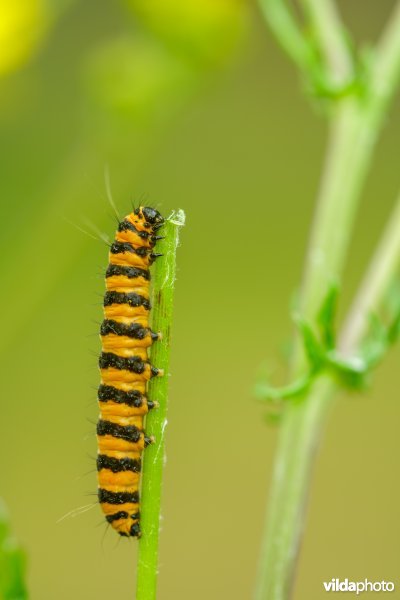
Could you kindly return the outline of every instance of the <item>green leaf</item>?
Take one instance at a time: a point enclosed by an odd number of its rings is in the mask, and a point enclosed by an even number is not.
[[[336,313],[339,289],[338,284],[332,284],[327,293],[317,317],[317,323],[319,326],[321,333],[322,342],[327,349],[331,349],[335,347],[335,342],[336,340],[334,324]]]
[[[394,344],[397,340],[399,336],[400,332],[400,309],[398,313],[393,320],[388,329],[387,336],[388,342],[390,345]]]
[[[267,382],[258,382],[255,387],[255,394],[257,398],[264,401],[268,401],[276,403],[288,399],[301,396],[309,387],[311,385],[313,378],[312,374],[309,373],[301,377],[285,386],[278,387],[272,386]]]
[[[310,368],[311,372],[316,372],[320,370],[324,364],[325,360],[325,354],[324,350],[316,337],[310,324],[299,315],[295,315],[294,319],[299,329],[302,339],[304,349],[308,360],[310,364]]]
[[[355,356],[348,358],[344,358],[337,354],[336,351],[332,351],[327,354],[329,366],[342,385],[347,388],[354,389],[363,389],[366,384],[366,377],[369,371],[369,364],[360,356]]]

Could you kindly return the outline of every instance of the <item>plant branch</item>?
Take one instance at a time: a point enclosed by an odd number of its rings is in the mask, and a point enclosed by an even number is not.
[[[368,317],[380,307],[385,296],[388,291],[396,273],[400,266],[400,195],[390,216],[384,233],[367,270],[365,277],[359,288],[347,317],[340,337],[339,348],[342,354],[349,356],[356,352],[357,344],[366,334],[368,323]]]
[[[313,59],[309,44],[307,42],[301,29],[298,25],[290,10],[287,6],[284,0],[260,0],[260,7],[263,15],[281,46],[292,60],[301,70],[306,71]]]
[[[304,516],[314,455],[326,416],[330,397],[333,393],[333,380],[326,375],[317,380],[306,396],[298,402],[288,402],[282,420],[268,508],[260,562],[256,600],[287,600],[293,581],[295,564],[304,523]],[[332,123],[328,154],[321,183],[318,204],[307,256],[300,302],[300,313],[313,322],[331,284],[339,280],[343,267],[359,197],[358,191],[367,157],[367,146],[355,143],[360,129],[359,118],[351,100],[348,99],[339,106]],[[298,377],[306,367],[306,359],[298,337],[292,367],[292,377]]]
[[[146,434],[155,437],[155,443],[147,447],[144,453],[141,495],[141,522],[142,536],[139,542],[136,600],[155,600],[157,583],[162,473],[164,464],[165,435],[168,393],[170,353],[170,338],[176,266],[176,250],[178,245],[180,228],[184,225],[185,216],[182,210],[167,220],[162,230],[165,237],[156,247],[164,254],[156,262],[153,279],[153,307],[152,329],[157,332],[162,332],[162,339],[153,344],[150,358],[152,364],[164,370],[164,376],[152,379],[149,385],[149,397],[159,403],[159,407],[149,412],[146,419]]]
[[[375,59],[372,65],[371,82],[371,88],[377,112],[383,111],[389,101],[398,82],[400,74],[400,0],[394,8],[385,30],[377,47],[375,53]]]
[[[369,68],[365,96],[349,95],[335,101],[327,156],[319,193],[318,203],[307,256],[300,301],[300,312],[307,319],[313,322],[330,286],[341,278],[361,191],[373,153],[373,149],[384,119],[386,109],[395,91],[400,72],[400,3],[378,49],[376,57]],[[293,585],[295,566],[304,523],[315,453],[335,393],[340,387],[328,374],[318,378],[301,402],[287,402],[281,427],[262,548],[256,596],[256,600],[287,600]],[[292,369],[294,378],[302,374],[305,364],[304,353],[297,337]],[[362,333],[360,328],[356,335],[352,334],[352,345],[357,344]],[[389,279],[395,261],[390,260],[385,280]],[[388,243],[385,252],[394,247]],[[378,260],[388,260],[386,254]]]
[[[357,147],[356,142],[361,133],[361,129],[357,109],[353,101],[348,100],[339,105],[330,124],[330,132],[325,164],[320,186],[317,205],[308,248],[303,279],[300,303],[300,314],[309,319],[314,319],[322,303],[327,289],[337,281],[343,266],[357,206],[357,193],[367,151],[366,147]]]
[[[335,84],[342,85],[350,81],[353,76],[353,60],[349,48],[344,28],[334,3],[330,0],[302,0],[303,6],[311,25],[313,33],[326,64],[326,70]]]

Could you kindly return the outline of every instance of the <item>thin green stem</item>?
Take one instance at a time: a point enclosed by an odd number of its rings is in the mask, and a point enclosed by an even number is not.
[[[152,327],[154,331],[162,333],[162,339],[153,344],[151,352],[151,363],[164,371],[164,376],[153,378],[149,385],[149,397],[159,403],[159,407],[148,414],[146,420],[146,434],[155,438],[155,443],[147,447],[144,453],[141,494],[141,522],[142,536],[139,542],[139,550],[137,576],[137,600],[155,600],[157,584],[161,494],[161,489],[165,447],[165,435],[168,393],[170,353],[170,338],[176,266],[176,250],[178,245],[180,228],[184,225],[185,216],[182,210],[167,220],[162,232],[165,237],[157,246],[157,250],[164,254],[156,262],[153,278],[153,310]]]
[[[341,278],[361,191],[372,156],[374,145],[381,128],[387,106],[395,91],[400,72],[400,7],[396,8],[392,22],[383,38],[371,70],[365,97],[345,97],[338,102],[332,116],[331,132],[324,172],[321,183],[317,210],[307,255],[300,302],[301,313],[308,319],[314,320],[330,285]],[[256,595],[256,600],[287,600],[292,589],[297,556],[305,519],[305,514],[315,453],[337,385],[330,377],[324,376],[317,380],[302,402],[288,402],[281,427],[262,548]],[[305,358],[298,343],[293,362],[293,375],[298,376],[304,368]],[[386,77],[383,84],[380,77]]]
[[[334,83],[342,85],[348,82],[353,75],[353,61],[346,38],[344,29],[335,4],[330,0],[301,0],[311,25],[313,33],[316,38],[320,51],[325,60],[327,71],[330,75]]]
[[[285,51],[300,69],[306,71],[312,60],[312,55],[310,51],[310,47],[290,10],[284,0],[260,0],[260,7],[263,15],[280,44]]]
[[[400,266],[400,195],[390,216],[381,240],[372,258],[363,281],[358,290],[345,322],[339,343],[339,348],[342,354],[350,356],[356,351],[358,341],[362,339],[366,333],[369,316],[380,308],[384,296],[393,281],[394,277]]]
[[[377,112],[381,112],[390,100],[391,96],[400,76],[400,1],[395,6],[386,28],[376,49],[375,58],[372,66],[371,83],[371,89],[373,94]]]
[[[319,85],[322,77],[326,84],[334,84],[336,88],[346,86],[352,81],[354,73],[353,59],[343,26],[334,4],[329,0],[302,0],[312,35],[305,31],[303,25],[298,22],[285,0],[259,0],[261,11],[263,15],[281,46],[309,81]]]

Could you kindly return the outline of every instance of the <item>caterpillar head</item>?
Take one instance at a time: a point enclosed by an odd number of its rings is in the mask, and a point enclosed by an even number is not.
[[[160,213],[156,210],[150,207],[143,207],[141,206],[133,211],[135,216],[134,221],[136,227],[146,230],[151,230],[155,231],[161,227],[164,223],[164,219]]]

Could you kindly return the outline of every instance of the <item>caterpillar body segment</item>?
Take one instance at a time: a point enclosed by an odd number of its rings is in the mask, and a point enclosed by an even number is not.
[[[148,348],[161,337],[160,333],[153,332],[149,326],[150,298],[149,290],[150,280],[150,266],[159,254],[152,252],[159,237],[156,233],[165,220],[156,210],[148,207],[139,207],[121,221],[110,249],[108,267],[106,273],[106,292],[104,298],[104,318],[100,330],[102,350],[99,360],[101,383],[98,390],[100,414],[97,426],[98,454],[97,460],[98,482],[98,499],[107,522],[122,536],[140,537],[139,493],[142,451],[154,440],[145,434],[143,424],[145,414],[158,404],[148,399],[146,393],[147,383],[152,377],[161,376],[163,372],[150,364],[148,357]]]

